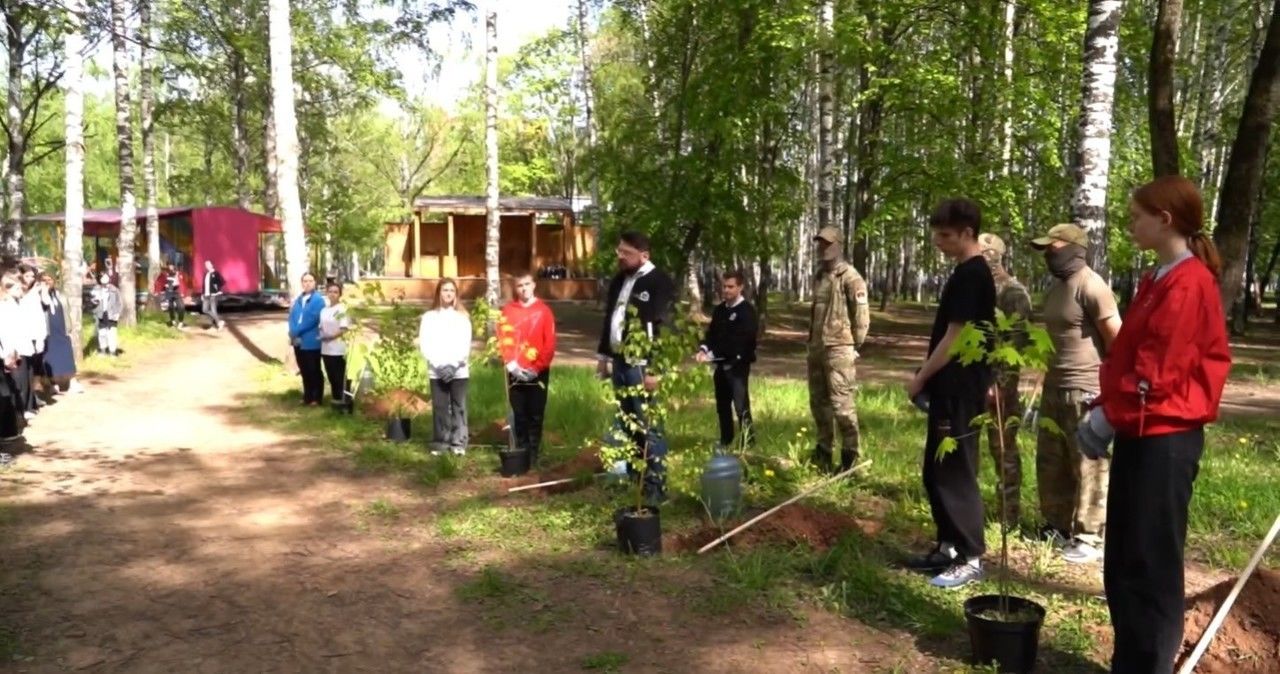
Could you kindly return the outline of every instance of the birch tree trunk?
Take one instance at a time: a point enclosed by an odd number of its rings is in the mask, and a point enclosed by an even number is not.
[[[1230,307],[1240,292],[1247,251],[1250,225],[1257,207],[1267,148],[1273,122],[1280,104],[1280,0],[1275,0],[1271,20],[1257,65],[1253,71],[1218,202],[1217,225],[1214,231],[1214,240],[1220,251],[1223,261],[1220,289],[1224,309]]]
[[[1078,161],[1072,205],[1072,220],[1088,232],[1090,241],[1088,261],[1091,267],[1104,278],[1109,279],[1105,233],[1107,195],[1111,155],[1111,141],[1122,0],[1089,0],[1088,19],[1084,50],[1084,75],[1082,89],[1082,112],[1080,120]]]
[[[5,167],[6,199],[8,207],[0,237],[0,264],[8,266],[16,262],[21,255],[25,201],[25,172],[26,138],[22,130],[23,77],[22,66],[26,56],[25,30],[18,11],[6,12],[6,52],[8,60],[8,71],[6,116],[7,134],[7,154]]]
[[[832,225],[832,217],[835,167],[833,140],[834,106],[833,92],[834,62],[832,30],[834,22],[834,0],[823,0],[819,8],[818,37],[820,50],[818,56],[818,145],[817,149],[818,185],[816,212],[816,225],[819,230]]]
[[[290,297],[295,298],[301,294],[301,276],[308,271],[308,259],[298,182],[298,168],[299,154],[294,103],[294,83],[292,69],[290,10],[290,0],[269,0],[269,44],[271,63],[271,81],[274,125],[276,133],[276,159],[278,184],[285,248],[287,280]]]
[[[1183,6],[1183,0],[1160,0],[1149,61],[1148,102],[1153,168],[1155,176],[1180,175],[1180,166],[1178,142],[1174,103],[1175,83],[1174,68],[1176,59]]]
[[[234,160],[235,186],[238,207],[247,210],[251,208],[251,199],[248,184],[249,160],[249,146],[246,119],[246,70],[243,54],[236,48],[231,54],[232,120],[232,145]]]
[[[134,171],[132,108],[129,75],[129,56],[125,21],[127,13],[126,0],[111,0],[112,44],[120,202],[121,206],[116,265],[123,308],[120,323],[126,326],[137,324],[137,298],[134,265],[138,225]]]
[[[601,240],[601,213],[599,172],[596,166],[595,150],[598,140],[596,122],[594,116],[593,71],[588,49],[587,19],[588,15],[587,0],[577,0],[576,16],[577,26],[577,44],[582,75],[581,86],[584,105],[584,112],[587,135],[588,167],[591,177],[590,187],[591,193],[590,225],[593,233],[593,239],[598,244]]]
[[[264,136],[265,168],[263,203],[264,214],[274,218],[279,217],[279,179],[276,126],[274,110],[274,96],[268,96],[268,104],[264,122]]]
[[[160,272],[161,258],[157,204],[158,194],[155,161],[154,115],[155,77],[152,44],[152,24],[151,5],[153,0],[139,0],[140,36],[141,47],[140,68],[140,104],[143,151],[143,178],[144,182],[147,242],[147,288],[150,293]]]
[[[497,14],[491,11],[486,16],[485,95],[486,120],[485,137],[487,186],[486,193],[486,209],[487,217],[485,254],[486,268],[486,299],[490,306],[496,307],[501,293],[499,273],[500,243],[499,180],[499,157],[497,119],[498,94],[497,59]]]
[[[1000,134],[1001,148],[1001,176],[1005,184],[1005,190],[1010,188],[1009,181],[1012,170],[1012,154],[1014,111],[1015,111],[1014,96],[1015,25],[1017,5],[1016,0],[1006,0],[1004,16],[1004,46],[1002,70],[1005,92],[1005,106]],[[1007,233],[1012,219],[1007,206],[1004,215],[1004,225]]]
[[[83,311],[82,305],[83,263],[84,158],[85,154],[83,131],[84,93],[84,53],[86,49],[84,21],[85,7],[84,0],[65,0],[66,20],[64,88],[65,122],[65,192],[62,264],[62,292],[67,305],[66,317],[75,359],[80,362],[83,351],[81,324]]]

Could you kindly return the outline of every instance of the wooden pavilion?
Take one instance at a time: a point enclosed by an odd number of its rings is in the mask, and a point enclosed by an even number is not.
[[[486,206],[484,197],[440,196],[416,198],[411,223],[387,223],[385,231],[385,276],[367,279],[379,282],[387,296],[399,296],[411,300],[431,300],[440,278],[457,278],[463,298],[471,299],[485,295]],[[577,225],[572,202],[566,199],[531,197],[510,197],[499,200],[500,224],[499,273],[504,278],[521,271],[533,272],[538,284],[538,294],[545,299],[593,299],[597,293],[597,280],[590,275],[587,265],[596,247],[592,230]],[[511,291],[504,282],[504,297]]]

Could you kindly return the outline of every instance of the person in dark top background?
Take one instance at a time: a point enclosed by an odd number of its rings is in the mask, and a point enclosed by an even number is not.
[[[736,409],[742,442],[746,445],[753,444],[749,389],[750,365],[755,361],[758,321],[754,306],[743,296],[745,276],[739,271],[730,271],[722,276],[722,292],[723,302],[715,307],[709,326],[696,358],[699,362],[715,364],[713,379],[720,434],[718,449],[728,448],[733,442],[735,436],[734,413]]]
[[[923,468],[923,479],[937,531],[936,545],[931,552],[908,563],[911,568],[937,574],[930,583],[936,587],[956,588],[982,578],[980,558],[985,550],[983,504],[977,480],[980,434],[971,427],[971,421],[985,411],[987,394],[994,381],[993,371],[984,363],[961,365],[949,352],[967,322],[995,321],[996,285],[977,238],[981,230],[981,214],[977,203],[962,198],[942,201],[930,218],[933,245],[958,264],[944,286],[932,330],[927,358],[908,386],[908,397],[914,400],[923,393],[928,397],[928,426]],[[939,459],[938,450],[945,437],[954,438],[956,447]]]

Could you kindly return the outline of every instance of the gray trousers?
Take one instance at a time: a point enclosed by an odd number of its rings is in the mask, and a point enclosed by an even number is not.
[[[430,379],[434,428],[434,443],[456,450],[464,449],[468,446],[469,438],[467,407],[467,399],[468,379],[462,378],[445,382],[439,379]]]
[[[218,312],[218,307],[219,297],[216,295],[202,296],[202,312],[210,318],[214,327],[217,327],[220,323]]]

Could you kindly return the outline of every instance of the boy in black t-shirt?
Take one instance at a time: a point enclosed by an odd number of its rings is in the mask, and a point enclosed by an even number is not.
[[[923,479],[937,531],[937,543],[931,552],[908,563],[912,568],[937,574],[930,583],[943,588],[959,587],[982,577],[980,558],[985,550],[983,504],[978,485],[979,433],[970,426],[973,419],[985,411],[986,397],[994,378],[990,367],[981,363],[963,366],[949,352],[967,322],[994,321],[996,297],[994,280],[977,239],[982,224],[979,206],[966,198],[943,201],[930,218],[933,245],[958,264],[945,284],[932,330],[927,358],[909,385],[907,393],[913,401],[927,395],[928,427],[923,468]],[[955,439],[957,447],[939,460],[938,448],[947,436]]]

